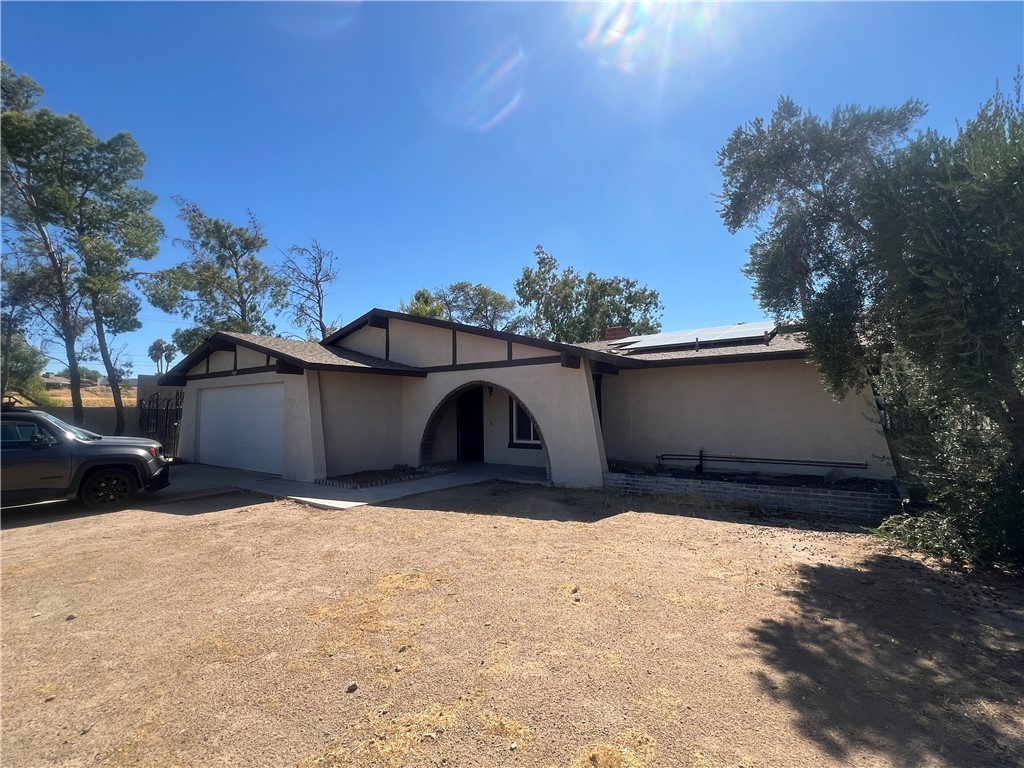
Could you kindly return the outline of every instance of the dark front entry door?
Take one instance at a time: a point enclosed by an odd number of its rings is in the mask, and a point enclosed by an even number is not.
[[[483,410],[483,387],[479,386],[468,390],[459,396],[456,402],[457,408],[458,455],[459,461],[484,461],[484,446],[483,429],[484,425]]]

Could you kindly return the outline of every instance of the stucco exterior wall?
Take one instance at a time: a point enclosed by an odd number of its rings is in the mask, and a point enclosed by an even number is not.
[[[238,345],[237,348],[237,365],[239,369],[258,367],[264,366],[268,364],[266,354]]]
[[[326,465],[326,476],[336,476],[365,470],[390,468],[403,461],[402,442],[403,427],[402,410],[404,378],[395,376],[321,372],[319,383]],[[403,462],[415,466],[418,460]]]
[[[439,366],[452,364],[452,330],[399,320],[391,318],[389,322],[390,344],[390,359],[412,366]]]
[[[488,396],[485,387],[484,404],[484,417],[485,461],[489,463],[537,467],[546,467],[548,463],[547,449],[509,448],[509,396],[506,391],[495,389],[493,396]]]
[[[557,354],[556,352],[523,344],[512,343],[512,358],[516,360],[527,358],[543,357]]]
[[[815,368],[800,359],[625,371],[603,378],[602,401],[604,443],[609,459],[653,464],[660,453],[696,454],[700,449],[713,454],[771,458],[867,462],[867,470],[845,470],[847,474],[889,478],[895,475],[876,409],[869,392],[851,393],[842,401],[836,403],[822,386]],[[827,468],[772,465],[708,464],[707,468],[810,474],[828,472]]]
[[[449,404],[438,427],[433,448],[433,462],[446,462],[458,460],[457,413],[456,405],[453,399]]]
[[[338,346],[344,347],[359,352],[385,359],[386,351],[386,333],[384,329],[366,326],[345,337]]]
[[[461,364],[507,360],[507,342],[471,333],[456,332],[457,358],[456,363]]]
[[[232,370],[234,367],[235,353],[232,351],[222,351],[214,351],[208,358],[210,372],[215,372]]]

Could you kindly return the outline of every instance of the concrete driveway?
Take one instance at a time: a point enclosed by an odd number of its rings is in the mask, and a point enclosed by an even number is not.
[[[354,490],[284,479],[276,475],[198,464],[181,464],[171,467],[171,486],[151,496],[148,502],[157,504],[185,499],[218,494],[240,489],[278,498],[285,498],[326,509],[342,509],[384,502],[415,494],[496,479],[501,479],[534,484],[547,485],[543,470],[507,465],[463,463],[455,465],[454,472],[368,488]]]

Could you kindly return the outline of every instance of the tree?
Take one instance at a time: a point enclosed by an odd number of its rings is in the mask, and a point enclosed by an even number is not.
[[[48,358],[42,351],[31,345],[20,331],[10,331],[6,317],[0,319],[2,325],[3,343],[0,354],[2,360],[3,378],[0,390],[4,395],[10,392],[19,392],[37,404],[46,404],[51,400],[46,394],[41,374]]]
[[[5,203],[5,218],[13,223],[20,252],[36,257],[38,297],[56,313],[56,322],[50,323],[64,343],[69,365],[76,421],[82,417],[74,344],[86,324],[72,315],[75,304],[81,299],[95,335],[96,349],[105,366],[117,414],[116,434],[123,434],[125,418],[119,383],[121,371],[114,361],[108,336],[138,329],[139,299],[127,287],[133,276],[131,261],[155,257],[162,226],[150,212],[157,197],[132,185],[141,178],[145,156],[130,134],[121,133],[106,141],[99,140],[76,115],[61,116],[44,109],[36,109],[33,100],[42,91],[32,82],[19,84],[16,79],[4,94],[4,104],[19,105],[22,111],[5,112],[3,129]],[[46,274],[38,273],[40,263]]]
[[[443,288],[436,289],[433,296],[444,308],[445,316],[452,321],[503,332],[517,333],[523,329],[527,321],[519,312],[516,301],[482,284],[473,284],[468,281],[460,281]]]
[[[152,343],[148,349],[148,355],[151,360],[157,364],[157,375],[164,373],[168,369],[171,362],[177,354],[177,348],[163,339],[158,339]]]
[[[401,299],[399,305],[399,311],[423,317],[435,319],[446,319],[446,308],[429,289],[421,288],[416,291],[408,303]]]
[[[258,220],[250,213],[248,226],[237,226],[226,220],[209,216],[194,203],[180,197],[174,197],[181,210],[179,216],[188,226],[189,238],[174,240],[188,251],[191,257],[187,262],[155,273],[143,282],[143,289],[152,304],[165,311],[179,313],[195,323],[192,327],[175,331],[172,337],[177,349],[191,351],[217,330],[272,336],[276,329],[270,317],[286,307],[287,284],[257,257],[268,244]]]
[[[721,215],[731,233],[749,225],[758,232],[744,273],[754,281],[754,294],[763,308],[782,322],[802,322],[813,358],[821,369],[826,383],[839,396],[863,382],[866,365],[858,324],[879,286],[878,272],[869,259],[870,217],[865,191],[879,168],[891,163],[912,127],[925,114],[925,107],[914,99],[895,109],[837,108],[830,123],[804,112],[788,98],[781,98],[768,126],[760,119],[737,129],[719,153],[718,164],[724,174]]]
[[[0,112],[26,112],[32,110],[38,103],[44,91],[40,85],[30,77],[16,73],[6,62],[0,62],[2,73],[0,77]]]
[[[524,327],[527,321],[520,313],[514,300],[486,286],[465,281],[460,281],[447,286],[438,288],[433,291],[424,288],[417,291],[408,304],[400,301],[400,311],[437,319],[442,319],[497,331],[519,333]]]
[[[80,366],[79,371],[80,375],[84,378],[97,383],[103,376],[102,372],[98,370],[89,368],[84,366]],[[61,369],[53,375],[64,378],[69,378],[70,368],[66,367]]]
[[[325,339],[338,329],[340,319],[326,320],[326,287],[339,279],[333,251],[324,249],[314,237],[308,247],[296,245],[289,248],[278,275],[288,283],[288,306],[296,326],[305,331],[308,338],[317,341]]]
[[[533,332],[542,338],[568,343],[598,341],[608,326],[626,326],[635,334],[651,334],[660,330],[660,317],[663,307],[657,291],[639,285],[638,281],[622,277],[599,278],[592,271],[583,276],[570,266],[558,274],[558,261],[538,245],[534,252],[537,262],[536,269],[526,267],[514,286],[520,303],[530,311],[529,321]]]
[[[782,98],[767,128],[760,119],[736,130],[718,156],[724,178],[721,215],[731,232],[748,225],[758,230],[746,269],[762,306],[781,320],[803,323],[812,357],[836,396],[867,382],[869,365],[896,361],[913,375],[882,377],[877,383],[894,403],[904,402],[905,424],[924,424],[914,414],[922,411],[899,387],[913,386],[938,409],[929,439],[908,440],[931,454],[922,458],[931,469],[923,481],[933,502],[939,503],[976,562],[1024,561],[1024,329],[1024,193],[1019,182],[1024,175],[1024,132],[1018,72],[1016,100],[997,92],[952,140],[929,131],[911,138],[910,129],[925,114],[920,102],[911,101],[896,109],[838,108],[827,123]],[[964,449],[979,462],[974,476],[992,478],[983,486],[969,484],[954,455]]]

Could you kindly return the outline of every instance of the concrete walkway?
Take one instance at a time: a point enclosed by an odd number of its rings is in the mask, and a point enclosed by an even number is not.
[[[357,490],[352,490],[284,479],[279,476],[249,471],[195,464],[172,465],[170,486],[153,494],[148,500],[151,505],[226,493],[238,490],[245,490],[278,498],[285,498],[326,509],[343,509],[389,501],[411,495],[485,481],[499,479],[542,485],[548,485],[544,470],[519,466],[484,464],[457,464],[454,472]]]

